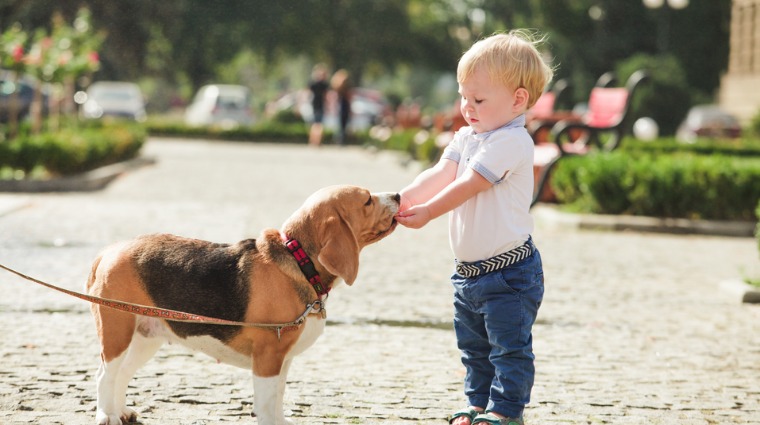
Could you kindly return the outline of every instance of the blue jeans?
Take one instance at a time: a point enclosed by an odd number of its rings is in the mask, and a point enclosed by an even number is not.
[[[455,273],[452,277],[455,294],[454,305],[455,309],[454,326],[463,364],[466,369],[464,389],[470,405],[482,407],[512,418],[521,418],[525,406],[529,401],[535,373],[532,345],[532,330],[544,293],[544,279],[540,253],[535,249],[531,256],[508,267],[475,277],[465,278]]]

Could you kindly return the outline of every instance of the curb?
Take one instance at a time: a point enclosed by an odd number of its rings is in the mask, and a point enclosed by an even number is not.
[[[133,159],[109,165],[87,172],[76,175],[46,180],[0,180],[0,192],[21,193],[71,192],[79,192],[94,191],[102,189],[120,175],[126,172],[143,166],[155,164],[156,160],[152,158],[137,157]],[[0,202],[0,216],[3,212]]]
[[[659,233],[711,235],[716,236],[745,237],[754,237],[756,222],[698,220],[621,215],[572,214],[559,211],[556,207],[539,204],[532,209],[532,213],[538,222],[542,222],[552,225],[583,230],[608,230],[619,231],[628,230]]]
[[[731,293],[734,296],[738,297],[743,303],[756,304],[760,303],[760,288],[748,284],[740,280],[728,280],[720,282],[720,288],[727,292]]]

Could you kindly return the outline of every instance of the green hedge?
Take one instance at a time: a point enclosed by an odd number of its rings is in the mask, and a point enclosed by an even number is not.
[[[87,171],[106,165],[133,158],[138,154],[146,139],[146,132],[141,126],[125,123],[100,123],[62,129],[55,132],[48,132],[37,135],[22,134],[9,141],[0,142],[0,169],[11,170],[20,170],[27,179],[34,170],[42,169],[49,175],[69,175]]]
[[[758,244],[758,249],[760,252],[760,203],[759,201],[757,206],[756,213],[756,217],[758,221],[758,223],[756,226],[756,233],[755,233]]]
[[[308,143],[308,128],[303,122],[297,123],[285,123],[274,121],[269,121],[250,127],[239,127],[227,129],[220,127],[193,127],[177,122],[148,121],[147,126],[151,136],[165,136],[214,139],[237,141],[267,141],[271,142]]]
[[[433,135],[425,130],[415,129],[407,129],[400,131],[394,131],[387,140],[380,141],[375,139],[371,139],[371,144],[381,149],[393,150],[407,153],[413,159],[421,162],[425,164],[431,164],[436,162],[442,152],[441,148],[437,146]]]
[[[553,173],[551,183],[559,201],[578,211],[607,214],[625,214],[680,218],[753,221],[760,194],[760,158],[746,158],[723,156],[706,156],[682,153],[665,155],[638,154],[622,151],[612,153],[572,157],[560,161]]]
[[[732,140],[726,139],[709,139],[705,138],[699,139],[693,143],[685,143],[677,141],[675,138],[661,138],[654,141],[644,141],[638,140],[632,137],[626,137],[621,145],[621,150],[634,153],[643,153],[648,152],[653,154],[690,153],[705,155],[723,155],[749,157],[760,157],[760,139],[741,138]]]

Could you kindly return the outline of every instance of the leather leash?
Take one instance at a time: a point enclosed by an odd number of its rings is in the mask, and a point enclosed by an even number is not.
[[[157,307],[148,306],[93,296],[62,288],[36,279],[0,264],[1,268],[24,279],[77,298],[113,309],[137,315],[152,317],[173,321],[203,324],[250,327],[275,330],[279,341],[283,331],[295,330],[304,323],[309,314],[321,314],[325,317],[324,301],[318,299],[306,305],[305,311],[292,322],[284,323],[257,323],[233,321]]]

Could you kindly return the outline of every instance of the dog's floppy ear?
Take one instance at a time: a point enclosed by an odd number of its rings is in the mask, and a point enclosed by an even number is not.
[[[325,221],[325,233],[324,238],[325,242],[320,251],[318,257],[319,262],[332,274],[341,277],[348,285],[352,285],[358,275],[359,251],[358,243],[354,234],[348,223],[337,217],[332,217]]]

